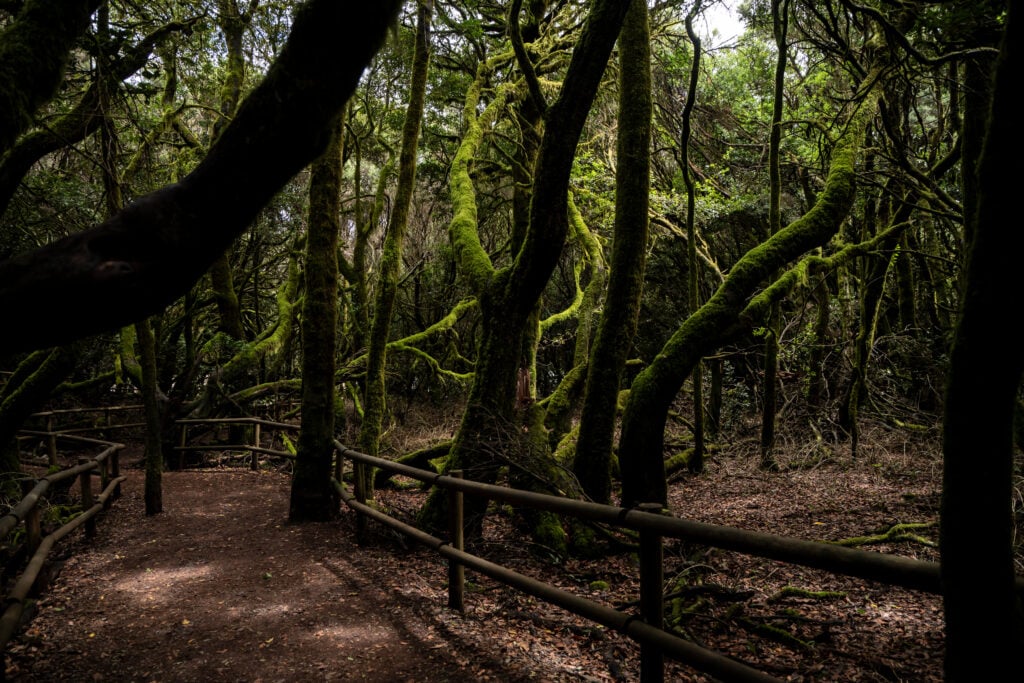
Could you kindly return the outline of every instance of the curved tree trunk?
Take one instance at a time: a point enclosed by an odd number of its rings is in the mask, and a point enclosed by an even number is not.
[[[525,327],[559,259],[567,232],[568,185],[576,147],[628,5],[614,0],[597,0],[593,5],[573,55],[558,97],[545,111],[545,129],[533,176],[533,190],[528,231],[510,267],[495,270],[477,235],[475,196],[468,170],[469,159],[476,147],[463,145],[453,164],[451,183],[455,213],[449,231],[461,274],[477,292],[481,314],[481,332],[474,382],[449,461],[449,469],[463,469],[467,477],[492,482],[501,462],[495,451],[511,441],[507,432],[515,422],[514,415],[517,377]],[[421,520],[433,528],[443,528],[445,496],[434,490],[421,513]],[[487,501],[471,498],[466,501],[469,533],[479,532]],[[482,137],[473,94],[468,92],[466,112],[469,139]],[[470,87],[479,90],[481,81]]]
[[[709,301],[687,319],[672,336],[654,360],[633,382],[625,410],[619,448],[623,487],[623,505],[630,506],[645,502],[668,503],[663,456],[664,430],[669,408],[683,382],[700,359],[731,339],[741,330],[748,329],[751,322],[740,319],[748,298],[776,272],[790,261],[823,244],[837,232],[852,206],[855,195],[855,159],[865,128],[876,111],[878,92],[869,85],[832,154],[829,176],[817,202],[805,215],[745,254],[733,267],[728,276]],[[872,85],[877,74],[871,73],[863,81]]]
[[[395,0],[383,0],[372,5],[336,0],[309,0],[297,11],[288,40],[260,85],[250,94],[200,165],[181,181],[144,196],[101,225],[0,263],[0,306],[8,316],[37,319],[22,335],[0,337],[0,354],[61,343],[130,323],[160,310],[185,293],[290,178],[324,151],[330,126],[356,86],[364,68],[380,46],[400,4]],[[361,21],[351,20],[358,11]]]

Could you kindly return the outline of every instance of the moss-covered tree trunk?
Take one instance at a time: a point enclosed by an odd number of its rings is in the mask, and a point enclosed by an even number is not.
[[[144,498],[145,512],[148,516],[163,512],[162,483],[162,476],[164,464],[161,409],[158,396],[157,376],[156,339],[149,320],[144,320],[134,324],[139,347],[142,376],[142,392],[146,425],[145,440],[145,469]]]
[[[339,499],[331,481],[334,450],[336,329],[338,320],[338,246],[343,134],[340,115],[336,120],[327,150],[313,165],[309,185],[310,203],[306,244],[305,297],[303,301],[301,322],[302,338],[302,419],[291,489],[289,519],[294,522],[327,520],[337,515]]]
[[[951,355],[944,414],[944,466],[940,529],[943,592],[946,621],[946,680],[953,682],[1006,679],[1007,672],[1020,669],[1019,654],[1024,648],[1024,612],[1014,582],[1012,499],[1013,495],[1013,413],[1024,367],[1024,351],[1016,334],[1007,334],[1008,321],[1024,296],[1024,283],[1019,262],[1024,249],[1024,231],[1007,226],[1008,217],[1019,215],[1019,184],[1014,174],[1006,172],[1024,156],[1024,139],[1019,122],[1015,93],[1024,64],[1021,48],[1024,31],[1020,4],[1011,2],[995,78],[995,86],[984,144],[977,169],[975,213],[967,217],[972,237],[961,311]]]
[[[639,374],[632,384],[624,415],[619,447],[623,504],[629,506],[644,502],[668,503],[663,456],[664,430],[669,408],[683,382],[700,359],[731,339],[740,331],[749,329],[751,321],[740,318],[749,297],[775,273],[790,261],[823,244],[837,232],[852,206],[855,195],[855,159],[866,127],[876,110],[878,94],[874,84],[878,72],[871,72],[864,80],[867,90],[858,97],[854,111],[832,153],[829,175],[815,205],[804,215],[747,253],[738,261],[710,300],[684,321],[648,367]]]
[[[91,15],[101,5],[103,0],[29,0],[21,4],[14,20],[7,24],[0,35],[0,154],[5,153],[34,120],[36,110],[56,93],[61,83],[70,51],[88,27]]]
[[[643,286],[649,223],[650,148],[652,107],[650,61],[650,37],[645,0],[631,0],[619,38],[619,103],[616,163],[616,196],[613,244],[607,292],[604,309],[591,352],[573,470],[586,496],[595,502],[608,503],[611,493],[611,461],[619,386],[636,329]]]
[[[401,142],[397,187],[378,270],[378,286],[368,346],[363,407],[363,417],[358,438],[358,446],[365,453],[377,456],[386,409],[386,392],[385,373],[388,341],[402,262],[402,251],[415,184],[417,147],[424,108],[429,60],[430,25],[434,0],[419,0],[411,81]],[[372,491],[373,479],[369,475],[363,484],[368,495]]]
[[[776,58],[773,103],[769,141],[769,233],[774,234],[781,229],[781,203],[782,185],[780,164],[785,78],[788,50],[787,40],[789,0],[772,0],[773,33],[776,45]],[[764,343],[764,371],[760,465],[762,469],[769,470],[777,469],[774,453],[777,407],[779,336],[781,332],[781,307],[777,302],[772,304],[766,327],[767,332]]]
[[[493,482],[501,462],[503,445],[512,443],[508,430],[516,430],[514,416],[517,376],[526,324],[558,262],[567,232],[568,184],[577,144],[628,5],[611,0],[595,0],[573,54],[557,99],[545,110],[545,129],[533,174],[533,188],[528,231],[510,266],[496,270],[481,244],[477,230],[475,195],[468,165],[484,133],[475,110],[483,80],[479,77],[467,94],[464,116],[468,128],[450,174],[454,215],[449,230],[460,273],[478,294],[481,316],[481,331],[473,385],[448,464],[450,469],[463,469],[467,477]],[[446,496],[440,491],[433,491],[421,513],[421,521],[434,528],[443,528]],[[472,498],[466,500],[469,533],[479,532],[487,502]],[[502,107],[501,92],[489,107]]]
[[[243,40],[247,19],[239,9],[237,0],[217,0],[218,14],[217,23],[224,37],[226,48],[225,76],[221,88],[218,111],[219,117],[215,120],[211,134],[211,142],[216,140],[234,115],[240,101],[245,71],[245,62],[243,50]],[[229,252],[223,252],[210,268],[210,282],[219,316],[219,329],[234,339],[242,339],[244,335],[240,304],[234,285]]]

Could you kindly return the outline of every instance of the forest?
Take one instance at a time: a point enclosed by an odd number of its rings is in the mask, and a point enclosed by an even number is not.
[[[335,518],[340,502],[331,482],[334,438],[361,452],[484,482],[602,503],[669,505],[671,481],[698,478],[737,439],[745,439],[761,473],[855,461],[866,444],[865,422],[912,434],[934,430],[942,446],[940,527],[946,680],[999,680],[1017,666],[1024,628],[1019,574],[1024,574],[1024,401],[1020,389],[1024,353],[1011,323],[1024,293],[1017,262],[1024,246],[1014,199],[1022,137],[1010,100],[1019,53],[1020,6],[997,0],[747,0],[730,4],[741,31],[724,36],[711,20],[723,0],[382,0],[371,4],[336,0],[0,0],[0,307],[7,321],[0,337],[0,497],[15,497],[23,465],[16,435],[31,414],[48,407],[145,404],[145,511],[161,512],[161,474],[175,467],[176,419],[257,416],[285,403],[302,426],[294,442],[288,518],[297,523]],[[596,556],[601,535],[548,512],[522,518],[523,531],[555,557]],[[423,529],[443,529],[448,499],[437,489],[414,514]],[[467,535],[479,536],[492,507],[467,497]],[[395,483],[371,473],[355,484],[367,494]]]

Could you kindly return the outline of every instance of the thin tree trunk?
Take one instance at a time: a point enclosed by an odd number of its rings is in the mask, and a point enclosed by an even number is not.
[[[144,493],[145,515],[154,515],[163,511],[162,487],[162,474],[164,466],[164,459],[162,439],[162,422],[157,385],[156,340],[149,319],[134,324],[139,347],[143,381],[143,401],[146,426],[145,441],[145,472]]]
[[[650,38],[645,0],[632,0],[619,37],[620,73],[614,235],[607,294],[604,309],[591,352],[573,472],[587,497],[596,502],[606,503],[611,499],[611,462],[619,386],[637,327],[643,284],[649,228],[648,209],[649,200],[651,123],[652,107],[650,61]]]
[[[700,305],[699,278],[699,262],[697,258],[697,241],[695,215],[695,200],[696,191],[689,165],[689,149],[692,112],[696,101],[700,70],[701,54],[701,44],[693,29],[692,14],[687,16],[686,25],[687,33],[693,47],[693,54],[687,98],[683,113],[683,133],[681,141],[683,176],[687,192],[687,237],[688,293],[689,310],[691,314],[697,311]],[[687,462],[688,470],[693,473],[703,472],[705,451],[705,430],[703,386],[703,364],[699,358],[694,366],[691,377],[693,404],[693,424],[694,448]]]
[[[409,218],[409,211],[415,187],[417,149],[425,100],[430,44],[430,28],[433,0],[419,0],[411,83],[403,130],[398,173],[398,184],[379,266],[378,288],[369,340],[363,407],[364,411],[358,441],[359,448],[365,453],[377,456],[386,409],[385,401],[386,391],[385,373],[387,354],[386,348],[397,294],[403,244]],[[366,494],[372,496],[373,478],[367,474],[367,480],[363,483]]]
[[[769,147],[770,202],[769,207],[769,234],[776,234],[781,228],[781,199],[782,187],[780,163],[786,62],[788,57],[787,39],[789,0],[772,0],[773,31],[777,50]],[[774,455],[777,407],[779,335],[781,331],[781,305],[777,302],[772,304],[766,328],[767,332],[764,343],[764,369],[760,467],[766,470],[774,470],[778,468]]]

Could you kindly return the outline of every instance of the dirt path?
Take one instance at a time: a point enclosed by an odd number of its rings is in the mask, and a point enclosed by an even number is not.
[[[94,544],[78,540],[60,575],[39,600],[38,613],[7,651],[7,678],[20,683],[60,681],[173,682],[379,681],[393,682],[478,681],[565,683],[634,683],[639,680],[639,647],[628,638],[469,571],[465,614],[446,608],[446,567],[435,553],[407,544],[382,526],[371,525],[368,545],[354,543],[354,514],[345,511],[337,522],[294,526],[286,523],[289,479],[284,473],[226,469],[165,474],[165,513],[148,519],[143,513],[141,472],[130,469],[124,497],[102,518]],[[667,589],[682,596],[670,603],[675,622],[692,640],[791,683],[933,683],[942,680],[943,627],[940,597],[674,540],[665,546]],[[941,472],[939,450],[896,441],[865,440],[863,459],[828,461],[767,474],[758,469],[755,452],[713,457],[702,476],[681,478],[670,490],[670,508],[694,520],[811,540],[833,540],[878,533],[897,523],[928,523],[937,520]],[[522,534],[516,514],[496,506],[472,552],[568,591],[635,614],[639,592],[636,560],[628,545],[595,561],[569,557],[557,561]],[[392,515],[411,522],[427,494],[420,488],[378,491],[378,503]],[[920,531],[933,541],[874,545],[870,549],[936,561],[935,526]],[[665,678],[676,683],[705,683],[711,679],[680,663],[669,662]],[[790,588],[812,592],[780,598]]]
[[[422,619],[423,608],[386,589],[386,577],[369,575],[345,559],[357,551],[347,522],[290,526],[284,521],[288,498],[287,479],[277,474],[226,470],[165,474],[164,482],[165,513],[149,518],[142,514],[140,473],[134,472],[117,507],[102,520],[94,545],[79,547],[39,603],[39,612],[8,658],[8,679],[18,681],[440,681],[526,679],[528,672],[506,671],[492,662],[471,664],[436,635],[436,625]]]

